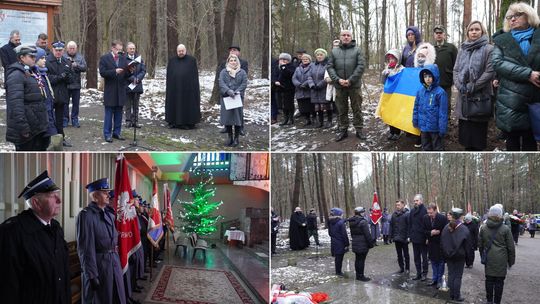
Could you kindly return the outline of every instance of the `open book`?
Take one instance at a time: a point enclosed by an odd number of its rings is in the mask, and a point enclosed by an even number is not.
[[[141,63],[142,61],[141,55],[135,58],[135,59],[128,63],[128,68],[132,66],[135,66]]]

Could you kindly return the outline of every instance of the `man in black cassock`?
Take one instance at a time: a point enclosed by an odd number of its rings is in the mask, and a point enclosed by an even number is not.
[[[307,248],[309,245],[309,241],[307,227],[307,220],[300,207],[296,207],[295,212],[291,215],[289,231],[290,247],[293,250],[301,250]]]
[[[9,304],[14,303],[33,303],[64,304],[71,303],[71,297],[68,262],[68,251],[64,236],[63,230],[59,222],[54,219],[61,211],[62,202],[60,190],[49,176],[46,170],[27,185],[19,196],[28,201],[31,207],[15,216],[8,219],[0,225],[0,302]]]
[[[166,89],[165,112],[165,119],[168,123],[169,128],[193,129],[197,123],[199,123],[201,118],[200,109],[200,91],[198,75],[197,61],[193,56],[187,55],[185,46],[181,43],[177,48],[177,56],[170,58],[167,66]]]

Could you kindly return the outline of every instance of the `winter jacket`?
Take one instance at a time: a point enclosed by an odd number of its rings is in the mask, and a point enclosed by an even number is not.
[[[331,239],[331,252],[332,256],[339,254],[343,254],[347,252],[350,244],[345,225],[345,220],[339,217],[335,216],[331,216],[328,221],[328,232]]]
[[[452,86],[453,82],[453,71],[456,61],[458,55],[458,51],[456,47],[452,44],[445,41],[443,44],[439,45],[435,44],[436,56],[435,63],[438,67],[440,72],[440,86],[444,88],[448,88]]]
[[[309,85],[311,89],[311,103],[327,103],[326,94],[327,84],[324,78],[326,70],[327,58],[321,62],[314,62],[308,76]]]
[[[390,235],[393,240],[399,242],[406,242],[409,237],[409,212],[404,210],[402,211],[396,211],[392,215],[390,223]]]
[[[409,217],[409,233],[410,233],[409,237],[412,243],[421,243],[425,244],[426,240],[426,236],[424,226],[424,217],[427,213],[427,210],[424,204],[420,204],[418,207],[414,207],[410,212]]]
[[[478,241],[478,247],[481,254],[484,252],[484,248],[488,246],[491,236],[496,229],[497,231],[487,255],[487,262],[485,266],[485,275],[497,277],[505,277],[507,272],[507,267],[513,266],[515,262],[515,247],[511,232],[508,226],[504,225],[502,220],[498,218],[489,217],[485,224],[480,229]]]
[[[287,64],[279,66],[279,76],[277,77],[277,81],[281,84],[278,88],[279,91],[291,92],[295,90],[295,87],[292,81],[293,74],[295,73],[295,67],[290,63]]]
[[[427,42],[423,42],[418,45],[416,51],[414,55],[414,67],[422,67],[435,64],[437,54],[433,45]],[[421,50],[423,49],[427,50],[425,61],[422,65],[418,62],[418,55],[420,50]]]
[[[464,42],[459,50],[456,62],[453,71],[453,75],[454,83],[458,91],[467,91],[468,96],[484,99],[492,97],[493,93],[492,81],[495,77],[495,73],[492,66],[491,55],[493,48],[485,37],[482,42],[478,40],[474,42]],[[468,120],[462,113],[463,98],[462,94],[458,94],[456,104],[455,114],[458,119],[464,120]],[[491,117],[475,118],[469,120],[477,121],[488,121]]]
[[[448,221],[445,215],[443,215],[438,212],[433,220],[429,216],[428,214],[424,215],[423,220],[424,231],[426,238],[428,242],[428,251],[430,260],[435,261],[442,261],[444,258],[441,246],[441,234]],[[438,230],[441,232],[437,235],[431,235],[431,230]]]
[[[17,46],[11,42],[9,40],[9,42],[0,48],[0,60],[4,69],[4,81],[7,81],[7,71],[9,66],[16,62],[17,62],[17,58],[16,53],[14,50]]]
[[[81,89],[81,74],[82,72],[86,72],[87,68],[87,64],[83,56],[83,55],[78,52],[73,56],[70,56],[67,52],[63,55],[67,60],[72,62],[72,63],[73,78],[72,83],[68,84],[68,89],[70,90],[74,90]],[[75,67],[73,64],[74,63],[78,64]]]
[[[307,221],[307,229],[310,230],[317,230],[317,215],[313,213],[309,213],[306,217]]]
[[[413,51],[412,45],[407,42],[402,52],[401,60],[401,64],[405,67],[413,67],[414,65],[414,58],[416,51],[416,47]],[[406,33],[410,30],[414,32],[415,36],[415,43],[417,47],[422,41],[421,36],[421,34],[418,28],[414,26],[411,26],[406,29]]]
[[[37,135],[41,136],[47,130],[48,122],[48,116],[45,102],[37,81],[34,77],[26,72],[23,64],[16,62],[8,67],[6,75],[7,77],[5,85],[6,91],[6,121],[7,125],[6,136],[6,140],[17,145],[27,142]],[[27,133],[31,134],[27,137],[22,136]]]
[[[470,259],[469,255],[470,251],[467,249],[471,247],[471,241],[469,231],[466,226],[460,223],[453,231],[450,227],[450,224],[447,224],[442,231],[441,236],[441,244],[443,251],[444,256],[446,261],[466,260],[465,261]]]
[[[369,230],[368,223],[365,218],[357,215],[356,215],[349,219],[348,219],[352,241],[352,251],[356,253],[367,253],[374,245],[375,241],[371,235]]]
[[[53,88],[55,99],[54,98],[55,104],[63,104],[69,102],[69,98],[68,85],[74,82],[74,73],[71,68],[71,62],[62,56],[60,63],[57,58],[51,52],[47,57],[46,67],[48,69],[47,73],[50,81]]]
[[[493,67],[499,80],[499,85],[496,103],[496,123],[498,128],[506,132],[525,130],[531,129],[527,103],[540,102],[540,88],[535,87],[529,80],[531,72],[540,70],[540,31],[535,29],[531,42],[530,50],[526,56],[522,53],[521,49],[510,32],[504,32],[500,31],[494,34],[493,38],[495,45],[491,56]]]
[[[360,49],[356,45],[356,41],[353,40],[347,45],[340,44],[340,46],[332,49],[327,66],[327,70],[329,75],[333,81],[336,88],[342,88],[339,83],[339,79],[349,80],[351,84],[350,88],[360,88],[361,84],[361,80],[365,67],[365,59]]]
[[[446,134],[447,130],[448,117],[447,98],[446,92],[439,85],[439,73],[438,68],[434,65],[430,65],[420,71],[420,81],[424,86],[417,92],[414,105],[413,114],[413,126],[420,129],[423,132],[434,132],[442,135]],[[433,74],[433,82],[427,89],[422,75],[427,69]]]
[[[385,211],[382,215],[381,220],[381,234],[384,235],[389,235],[390,233],[390,227],[391,215],[386,212]]]
[[[298,66],[295,71],[292,78],[292,82],[295,87],[295,98],[298,99],[311,98],[311,94],[309,78],[311,69],[312,69],[313,65],[311,62],[310,64],[306,66],[302,65]]]

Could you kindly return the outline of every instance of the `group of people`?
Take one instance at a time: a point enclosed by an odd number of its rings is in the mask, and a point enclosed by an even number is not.
[[[49,176],[46,170],[27,185],[18,196],[25,199],[30,208],[0,224],[0,267],[5,273],[0,279],[0,291],[6,303],[71,303],[71,277],[67,244],[64,238],[64,232],[59,222],[54,219],[61,212],[62,202],[60,189]],[[158,256],[164,249],[164,237],[158,247],[152,246],[147,237],[149,205],[133,190],[137,215],[136,221],[140,230],[141,244],[130,257],[128,269],[125,273],[121,267],[118,248],[119,235],[116,226],[116,213],[111,205],[114,194],[106,177],[85,185],[91,200],[76,218],[76,230],[77,250],[82,272],[82,303],[140,303],[132,298],[132,292],[141,292],[142,288],[138,285],[137,280],[147,280],[148,267],[156,267],[156,263],[162,259]],[[150,250],[155,251],[154,260],[150,262]]]
[[[507,269],[515,263],[515,245],[518,241],[514,239],[512,223],[532,222],[536,231],[536,218],[532,216],[522,222],[517,220],[518,214],[515,210],[512,216],[504,215],[502,204],[494,204],[486,213],[481,220],[475,212],[465,214],[461,208],[453,208],[444,214],[439,212],[437,204],[431,203],[426,206],[422,195],[418,194],[413,198],[414,205],[410,210],[402,199],[396,201],[394,213],[390,213],[385,209],[377,223],[372,220],[371,213],[367,215],[364,207],[355,207],[353,217],[344,218],[344,211],[339,208],[331,208],[327,225],[331,243],[330,251],[335,260],[335,275],[343,276],[342,267],[344,255],[351,249],[355,254],[355,267],[356,279],[362,281],[371,280],[364,273],[365,263],[369,250],[375,246],[381,233],[384,244],[394,243],[399,267],[397,274],[410,274],[409,243],[412,243],[414,265],[416,273],[411,280],[427,281],[428,265],[431,264],[432,277],[426,284],[438,289],[444,286],[445,264],[448,270],[447,285],[450,291],[450,299],[462,303],[461,284],[464,268],[473,268],[476,249],[480,252],[481,262],[485,267],[485,286],[488,303],[500,303],[502,296]],[[301,250],[309,247],[309,240],[312,235],[318,235],[310,223],[310,216],[316,218],[315,211],[311,209],[308,216],[304,216],[301,207],[296,207],[291,217],[289,225],[289,243],[291,250]],[[275,253],[275,236],[279,222],[277,215],[272,212],[272,253]],[[314,237],[319,247],[318,237]]]
[[[81,73],[86,72],[87,66],[84,56],[77,51],[77,44],[73,41],[56,41],[52,43],[52,50],[48,50],[48,35],[41,33],[35,45],[26,44],[22,45],[19,30],[12,30],[9,42],[0,49],[0,57],[4,71],[4,81],[6,92],[7,123],[6,140],[13,143],[17,151],[33,151],[60,150],[73,145],[66,139],[64,129],[70,125],[79,129],[79,107],[81,95]],[[103,101],[104,109],[103,137],[106,142],[125,139],[122,135],[122,124],[129,128],[141,128],[139,121],[140,96],[144,92],[143,83],[146,73],[146,67],[133,42],[128,42],[124,53],[124,43],[119,40],[113,40],[109,51],[99,59],[99,72],[104,81]],[[188,54],[185,46],[181,43],[176,50],[178,55],[168,59],[165,101],[165,119],[170,128],[193,129],[201,121],[200,100],[200,91],[197,62],[196,58]],[[235,147],[239,145],[239,135],[244,135],[243,102],[247,82],[248,62],[240,58],[240,46],[230,46],[228,59],[219,65],[218,70],[221,101],[220,122],[224,126],[223,133],[229,134],[225,145]],[[237,95],[241,102],[233,106],[226,105],[227,98],[234,99]],[[69,111],[70,99],[72,104],[71,115]]]
[[[468,151],[484,151],[487,146],[488,122],[493,119],[500,132],[499,137],[505,139],[507,151],[536,151],[540,133],[540,62],[535,57],[534,49],[540,44],[537,32],[540,25],[540,20],[536,11],[527,3],[513,3],[505,14],[504,28],[492,35],[492,45],[484,25],[479,21],[473,21],[466,27],[466,38],[459,48],[446,41],[446,32],[443,26],[438,25],[433,28],[434,44],[422,41],[422,35],[417,27],[411,26],[406,29],[407,42],[402,51],[395,49],[389,50],[385,56],[386,65],[382,73],[383,82],[407,68],[419,68],[419,89],[416,95],[412,116],[412,125],[420,130],[420,136],[416,137],[415,146],[424,150],[444,150],[444,138],[448,131],[448,120],[452,107],[452,85],[458,90],[453,113],[458,121],[458,142]],[[364,139],[362,112],[361,78],[366,64],[363,56],[348,30],[340,32],[340,39],[334,42],[328,58],[326,50],[318,49],[314,51],[315,61],[303,50],[299,50],[295,59],[286,53],[281,53],[278,60],[274,62],[272,72],[272,121],[276,123],[279,109],[283,110],[284,119],[280,125],[294,124],[294,100],[296,97],[299,112],[307,119],[305,125],[311,125],[310,117],[319,116],[317,127],[323,127],[323,111],[329,113],[327,127],[331,126],[332,110],[336,107],[338,118],[338,133],[335,141],[340,141],[347,137],[349,101],[353,114],[353,123],[358,138]],[[401,130],[391,125],[387,140],[399,140]]]

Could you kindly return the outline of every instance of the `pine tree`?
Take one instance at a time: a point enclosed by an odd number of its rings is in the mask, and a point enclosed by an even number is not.
[[[198,168],[194,170],[195,175],[200,177],[200,180],[193,186],[185,190],[193,196],[193,202],[182,202],[181,204],[184,212],[180,215],[180,218],[184,224],[182,228],[185,233],[191,233],[195,232],[199,235],[208,235],[216,231],[216,222],[223,217],[221,216],[211,216],[223,203],[222,201],[216,202],[209,202],[210,199],[215,196],[216,187],[209,187],[214,184],[212,172]]]

